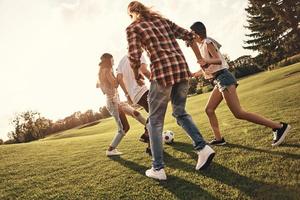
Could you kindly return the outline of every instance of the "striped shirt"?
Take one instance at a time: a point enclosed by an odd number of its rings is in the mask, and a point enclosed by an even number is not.
[[[141,19],[134,22],[126,28],[129,49],[128,47],[128,55],[130,62],[132,68],[140,68],[140,58],[144,49],[147,53],[150,59],[151,63],[150,67],[151,71],[150,81],[155,80],[160,84],[167,86],[186,80],[191,76],[186,60],[176,40],[177,39],[185,40],[188,45],[192,43],[194,37],[192,33],[184,29],[167,19],[157,17],[153,19]]]

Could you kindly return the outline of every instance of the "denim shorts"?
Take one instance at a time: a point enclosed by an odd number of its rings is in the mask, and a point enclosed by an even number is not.
[[[234,85],[237,87],[238,85],[236,78],[234,77],[228,69],[222,69],[222,70],[215,72],[213,80],[213,85],[218,88],[220,92],[222,92],[226,90],[229,86]]]

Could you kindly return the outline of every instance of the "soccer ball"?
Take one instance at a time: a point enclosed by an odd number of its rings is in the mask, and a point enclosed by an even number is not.
[[[168,144],[172,144],[174,141],[174,134],[175,136],[174,132],[170,131],[171,130],[168,130],[164,131],[162,135],[163,135],[163,139],[164,143]]]

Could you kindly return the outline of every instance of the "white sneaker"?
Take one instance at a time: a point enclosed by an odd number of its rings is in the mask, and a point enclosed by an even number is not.
[[[114,149],[110,151],[107,150],[106,152],[106,156],[118,156],[124,154],[116,149]]]
[[[167,179],[166,174],[163,168],[159,170],[155,170],[153,167],[150,169],[146,170],[146,173],[145,171],[146,176],[152,178],[160,180],[165,180]]]
[[[198,151],[197,150],[198,158],[197,164],[195,169],[198,170],[206,169],[210,164],[212,160],[215,155],[215,151],[209,146],[207,144],[204,148]]]

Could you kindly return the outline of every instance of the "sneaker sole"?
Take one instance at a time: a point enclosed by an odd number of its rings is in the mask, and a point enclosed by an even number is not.
[[[145,143],[149,143],[149,141],[145,140],[140,138],[139,141]]]
[[[145,175],[150,178],[161,181],[166,181],[168,179],[166,178],[160,178],[149,176],[148,176],[146,172]]]
[[[106,154],[107,157],[115,156],[119,156],[123,154],[116,154],[108,155]]]
[[[167,179],[168,178],[162,179],[150,176],[145,175],[148,177],[159,181],[166,181]]]
[[[228,143],[224,142],[224,143],[212,144],[209,143],[209,145],[220,146],[222,146]]]
[[[204,170],[208,168],[208,167],[211,163],[215,155],[215,153],[211,153],[213,154],[210,154],[206,162],[199,170]]]
[[[284,140],[289,131],[290,131],[291,127],[292,126],[288,125],[282,136],[276,143],[272,144],[273,147],[276,146],[280,145]]]
[[[150,149],[148,150],[147,148],[146,153],[150,156],[152,156],[152,153]]]

